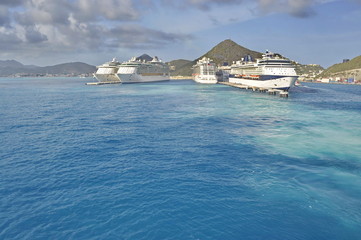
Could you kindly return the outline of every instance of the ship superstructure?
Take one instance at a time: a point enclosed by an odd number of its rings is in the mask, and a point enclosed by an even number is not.
[[[170,80],[170,73],[169,66],[156,57],[155,57],[150,61],[142,60],[134,57],[126,62],[124,62],[120,65],[116,74],[119,80],[123,83],[130,83],[149,82],[166,81]]]
[[[266,51],[266,53],[262,55],[262,58],[254,60],[249,56],[247,56],[240,61],[235,62],[231,67],[231,72],[229,78],[229,82],[239,84],[255,87],[269,89],[278,89],[287,91],[292,86],[293,86],[298,77],[295,70],[294,66],[290,60],[279,55]]]
[[[99,66],[97,66],[97,71],[93,74],[96,79],[100,82],[120,82],[119,78],[116,75],[117,72],[121,63],[116,60],[116,58],[113,58],[113,60],[109,62],[107,62]]]
[[[218,70],[217,65],[209,58],[203,57],[203,58],[197,61],[196,65],[193,66],[193,78],[195,82],[206,84],[216,84],[222,77],[222,72]]]

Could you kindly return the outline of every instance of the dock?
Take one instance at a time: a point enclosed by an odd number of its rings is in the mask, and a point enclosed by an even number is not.
[[[267,93],[270,95],[275,95],[277,94],[281,97],[288,97],[288,92],[283,90],[272,89],[268,89],[259,87],[252,87],[240,84],[233,83],[227,82],[218,82],[218,84],[226,85],[229,86],[241,89],[245,89],[247,90],[249,89],[253,91],[254,92],[259,91],[257,92]]]
[[[123,82],[119,81],[112,81],[110,82],[90,82],[85,84],[88,85],[98,85],[113,84],[120,84]]]

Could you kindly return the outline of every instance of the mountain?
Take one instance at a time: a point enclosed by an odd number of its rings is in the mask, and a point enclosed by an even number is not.
[[[176,60],[169,62],[172,70],[171,73],[172,76],[192,76],[192,66],[195,65],[198,60],[204,57],[207,57],[211,59],[218,65],[231,65],[235,61],[240,60],[246,56],[249,55],[254,59],[262,57],[262,53],[248,49],[239,45],[233,41],[228,39],[221,42],[214,47],[209,51],[203,55],[193,61],[183,60]],[[301,64],[294,62],[296,69],[297,74],[303,77],[304,79],[313,78],[325,69],[319,65],[315,64]],[[281,54],[275,53],[281,57],[283,56]]]
[[[180,75],[185,76],[192,76],[192,66],[195,65],[198,60],[204,57],[207,57],[213,60],[217,65],[223,65],[227,62],[230,66],[233,61],[241,60],[244,56],[249,55],[253,58],[258,58],[263,57],[261,53],[248,49],[239,45],[233,41],[229,39],[227,39],[218,44],[209,51],[203,55],[193,61],[184,62],[187,60],[175,60],[180,62],[175,63],[184,63],[183,66],[175,67],[174,73],[172,71],[172,76]],[[171,64],[176,61],[172,61],[169,65],[175,66]]]
[[[92,73],[96,71],[96,67],[80,62],[73,62],[71,63],[67,63],[44,67],[39,68],[40,72],[40,73],[55,74],[68,75],[66,74],[75,75],[79,75],[87,73]]]
[[[343,63],[335,64],[328,68],[319,75],[318,78],[322,78],[333,77],[333,76],[337,77],[346,78],[351,77],[353,73],[354,74],[358,75],[361,71],[361,55],[357,57],[356,57],[349,61],[347,61]]]
[[[14,60],[8,60],[4,61],[0,61],[0,77],[19,76],[42,76],[46,75],[65,76],[77,76],[86,74],[90,74],[96,71],[96,67],[94,66],[79,62],[65,63],[52,66],[41,67],[32,65],[24,65]]]
[[[214,47],[208,52],[197,59],[194,61],[197,61],[202,58],[205,57],[212,59],[215,63],[219,65],[223,65],[225,63],[229,63],[227,64],[231,65],[233,61],[242,60],[240,59],[246,56],[246,55],[250,55],[253,59],[262,57],[262,53],[251,50],[241,46],[229,39],[223,41]]]
[[[24,67],[24,65],[17,61],[13,60],[6,60],[4,61],[0,60],[0,67]]]
[[[317,64],[304,64],[294,63],[295,65],[295,69],[298,76],[300,76],[299,79],[300,80],[310,80],[315,79],[317,75],[318,75],[324,71],[324,68],[321,66]]]
[[[144,54],[136,58],[136,60],[139,60],[144,61],[142,60],[148,61],[152,61],[153,58],[150,56],[146,54]]]
[[[174,60],[168,63],[171,67],[171,75],[174,76],[191,76],[192,74],[192,66],[194,65],[193,61],[181,59],[177,60]]]

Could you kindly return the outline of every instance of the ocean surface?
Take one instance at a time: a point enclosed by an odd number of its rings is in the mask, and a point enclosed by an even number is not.
[[[148,240],[175,239],[256,240],[361,239],[361,86],[304,83],[302,87],[291,88],[289,99],[220,85],[201,85],[189,80],[144,84],[85,86],[94,79],[74,78],[0,78],[0,239],[144,239]]]

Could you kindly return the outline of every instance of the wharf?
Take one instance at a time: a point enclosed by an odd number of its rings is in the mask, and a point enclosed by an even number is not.
[[[121,84],[121,82],[119,81],[113,81],[111,82],[90,82],[85,84],[88,85],[98,85],[113,84]]]
[[[288,92],[286,91],[274,89],[269,89],[258,87],[252,87],[240,84],[238,84],[227,82],[218,82],[218,84],[221,84],[234,87],[236,88],[245,89],[247,90],[250,89],[255,92],[257,91],[261,92],[266,93],[266,92],[271,95],[275,95],[278,93],[280,97],[288,97]]]

